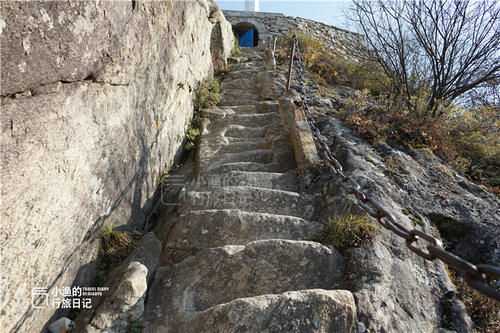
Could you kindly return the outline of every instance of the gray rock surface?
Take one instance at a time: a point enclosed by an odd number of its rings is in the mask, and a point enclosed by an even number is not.
[[[3,96],[39,88],[44,85],[63,81],[68,82],[81,81],[95,74],[104,65],[102,60],[114,55],[127,29],[127,25],[133,14],[132,3],[124,1],[114,2],[79,1],[75,2],[58,1],[50,4],[27,5],[20,2],[1,1],[2,20],[5,24],[1,32],[2,52],[2,76],[1,95]]]
[[[183,144],[186,127],[193,114],[192,90],[198,80],[213,74],[214,68],[223,66],[232,46],[233,33],[213,0],[194,1],[111,1],[1,2],[0,33],[2,65],[1,88],[1,164],[2,228],[0,235],[2,270],[0,317],[5,331],[28,331],[40,329],[55,310],[50,308],[34,309],[31,305],[31,289],[37,287],[68,287],[74,284],[87,285],[96,256],[98,243],[93,240],[103,223],[141,228],[147,212],[152,205],[160,174],[171,167]]]
[[[124,261],[120,266],[123,268],[127,267],[133,262],[137,262],[143,264],[147,269],[147,279],[148,283],[150,283],[159,264],[159,255],[161,251],[162,247],[161,241],[157,238],[153,232],[149,232],[143,236],[136,246],[132,252]],[[120,274],[121,269],[119,268],[116,270],[117,274],[111,272],[108,278],[110,280],[114,280],[118,278]]]
[[[458,175],[438,158],[424,150],[407,150],[383,143],[372,146],[361,139],[335,118],[336,111],[323,102],[312,108],[322,134],[343,166],[345,174],[354,178],[368,195],[372,196],[391,212],[399,223],[410,229],[416,229],[442,237],[446,249],[478,264],[483,263],[498,265],[499,237],[499,202],[497,198]],[[461,332],[473,332],[472,323],[456,293],[443,263],[438,260],[426,262],[407,248],[403,239],[382,228],[373,242],[363,247],[346,251],[346,288],[353,291],[357,306],[358,327],[360,332],[413,332],[432,331],[440,329]],[[325,207],[341,207],[354,198],[349,198],[336,180],[325,174],[320,177],[316,188],[325,194]],[[350,92],[339,86],[337,98],[331,103],[339,105]],[[311,88],[311,100],[321,100]],[[363,213],[355,205],[354,212]]]

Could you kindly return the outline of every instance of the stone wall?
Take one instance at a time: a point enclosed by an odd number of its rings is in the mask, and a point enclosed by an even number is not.
[[[253,24],[259,33],[259,45],[262,45],[268,36],[272,36],[287,35],[294,30],[309,34],[314,38],[323,41],[325,45],[345,55],[349,55],[345,47],[352,46],[356,46],[365,43],[362,35],[322,23],[297,17],[292,17],[277,13],[252,12],[246,11],[223,11],[226,18],[233,26],[239,23],[246,22]]]
[[[214,68],[221,67],[232,48],[231,25],[226,21],[213,0],[171,1],[113,1],[1,2],[0,32],[1,50],[1,166],[2,228],[0,234],[1,267],[0,316],[2,331],[38,332],[54,312],[50,304],[46,307],[41,296],[37,303],[42,309],[32,308],[31,293],[33,288],[47,287],[49,291],[74,284],[85,285],[93,275],[98,248],[98,232],[103,223],[142,227],[161,173],[171,167],[183,144],[185,130],[193,112],[193,89],[197,81],[212,75]]]

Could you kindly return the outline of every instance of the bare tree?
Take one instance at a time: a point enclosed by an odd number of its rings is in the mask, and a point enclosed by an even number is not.
[[[352,18],[364,34],[369,50],[391,80],[391,93],[403,98],[409,107],[415,108],[412,97],[427,89],[426,102],[427,106],[422,116],[440,117],[443,111],[439,104],[454,101],[473,89],[500,78],[500,9],[497,0],[396,0],[392,1],[372,0],[353,0],[354,5]]]

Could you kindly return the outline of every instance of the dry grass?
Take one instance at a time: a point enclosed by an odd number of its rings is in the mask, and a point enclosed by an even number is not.
[[[343,214],[330,219],[324,227],[318,234],[314,240],[326,245],[332,245],[339,249],[345,249],[351,247],[359,247],[372,239],[376,226],[370,223],[369,217],[367,215],[361,216],[351,214],[351,206],[349,203],[345,208]]]
[[[101,239],[101,246],[100,251],[102,259],[108,266],[112,266],[120,262],[127,256],[129,248],[132,244],[132,239],[126,234],[120,231],[114,230],[111,227],[104,229]]]
[[[448,272],[452,281],[457,288],[459,297],[460,297],[473,321],[476,329],[480,332],[485,333],[496,333],[500,332],[500,303],[486,296],[472,288],[465,282],[462,275],[448,268]]]

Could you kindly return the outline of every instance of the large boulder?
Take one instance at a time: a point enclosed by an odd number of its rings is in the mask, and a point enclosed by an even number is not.
[[[185,130],[193,114],[193,88],[200,79],[211,75],[229,53],[233,38],[230,26],[219,11],[214,0],[194,1],[113,1],[1,2],[0,30],[2,67],[1,84],[1,165],[2,227],[0,241],[2,268],[0,318],[4,330],[37,331],[56,310],[50,307],[34,308],[31,303],[32,288],[59,288],[75,285],[87,286],[96,265],[98,231],[104,222],[115,225],[128,224],[132,227],[142,228],[146,213],[152,205],[160,174],[172,165],[182,146]],[[43,296],[35,299],[35,304],[44,300]],[[210,51],[216,49],[218,53],[215,58]]]
[[[104,302],[98,307],[89,325],[85,328],[84,332],[92,333],[95,332],[122,332],[132,323],[136,321],[142,316],[144,309],[144,305],[145,293],[147,289],[147,278],[148,268],[137,261],[130,263],[124,275],[118,281],[118,285],[111,297],[106,298]]]

